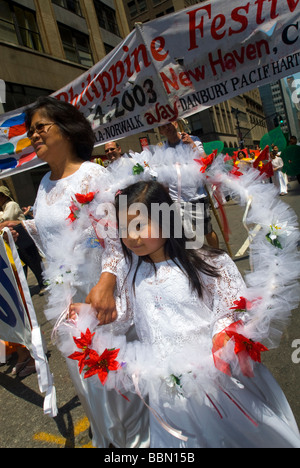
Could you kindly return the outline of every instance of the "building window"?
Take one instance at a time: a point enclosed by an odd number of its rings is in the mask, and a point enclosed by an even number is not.
[[[90,67],[93,65],[93,59],[90,47],[89,40],[88,36],[80,32],[67,27],[66,26],[58,25],[60,33],[63,46],[67,60],[78,63],[85,66]]]
[[[52,0],[52,4],[53,3],[66,9],[80,16],[82,16],[82,14],[79,0]]]
[[[133,0],[127,3],[127,4],[130,16],[132,18],[147,11],[147,1],[145,0]]]
[[[119,28],[117,23],[116,14],[115,10],[109,7],[105,4],[102,2],[98,0],[94,0],[94,5],[100,27],[116,35],[117,36],[121,37],[120,34]]]
[[[27,86],[6,82],[6,103],[3,104],[4,112],[8,112],[19,108],[24,107],[34,102],[41,96],[47,96],[51,94],[54,90],[48,90]]]
[[[34,12],[11,2],[4,0],[0,0],[0,40],[9,42],[42,52],[43,52],[43,48],[38,29]]]

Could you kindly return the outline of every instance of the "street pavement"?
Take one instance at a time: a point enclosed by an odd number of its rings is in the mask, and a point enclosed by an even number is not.
[[[81,405],[76,395],[63,358],[51,342],[51,327],[44,317],[43,310],[46,297],[40,297],[33,277],[30,273],[28,279],[38,320],[48,347],[48,357],[51,371],[54,375],[59,413],[57,417],[53,419],[43,414],[43,395],[40,395],[36,373],[22,380],[11,375],[12,368],[14,364],[13,360],[0,368],[0,448],[92,448],[88,421]],[[263,353],[263,362],[270,370],[284,391],[300,428],[300,400],[299,396],[300,376],[300,364],[292,362],[292,353],[296,350],[292,347],[294,340],[300,340],[300,308],[294,311],[290,324],[285,332],[278,349]],[[243,257],[234,257],[247,239],[247,234],[242,224],[243,208],[231,200],[226,206],[226,211],[231,229],[230,246],[234,259],[242,274],[249,270],[249,259],[247,250]],[[300,218],[300,186],[296,180],[290,183],[289,194],[281,199],[291,206]],[[214,227],[219,236],[221,247],[227,249],[215,219],[213,218]]]

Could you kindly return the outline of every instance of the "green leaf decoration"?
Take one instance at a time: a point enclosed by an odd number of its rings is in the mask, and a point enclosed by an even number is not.
[[[283,172],[290,176],[297,176],[300,172],[300,146],[296,145],[291,145],[293,146],[288,146],[281,154],[280,156],[282,159],[284,163]]]
[[[143,172],[144,172],[144,168],[138,163],[133,167],[133,173],[134,175],[138,175]]]
[[[274,239],[271,238],[271,233],[268,233],[266,236],[266,237],[269,243],[270,242],[273,246],[277,247],[275,248],[283,249],[283,248],[277,237]]]
[[[272,147],[272,144],[278,147],[279,151],[283,151],[287,146],[287,142],[285,137],[280,127],[276,127],[276,128],[272,130],[268,133],[263,136],[260,142],[260,146],[262,150],[267,146]]]
[[[212,141],[214,142],[203,143],[204,150],[207,155],[213,154],[212,153],[216,150],[218,150],[218,154],[222,153],[224,148],[224,142],[220,141]]]

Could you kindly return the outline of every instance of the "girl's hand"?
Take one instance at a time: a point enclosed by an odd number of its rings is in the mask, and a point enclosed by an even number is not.
[[[115,300],[114,295],[114,291],[116,283],[116,278],[114,274],[108,273],[103,273],[100,278],[99,282],[97,284],[90,292],[86,299],[86,303],[91,305],[97,312],[97,317],[100,325],[105,325],[114,322],[117,318],[117,313]]]
[[[83,304],[79,303],[74,303],[76,304],[71,304],[69,308],[69,317],[67,317],[71,320],[76,320],[76,318],[79,314],[80,313],[80,309]]]

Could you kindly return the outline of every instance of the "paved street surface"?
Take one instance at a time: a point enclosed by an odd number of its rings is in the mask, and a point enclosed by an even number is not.
[[[17,377],[10,376],[14,362],[10,362],[4,366],[0,367],[0,448],[92,448],[89,432],[89,425],[79,401],[76,395],[67,371],[65,362],[50,340],[51,329],[43,314],[45,298],[38,296],[34,278],[30,275],[29,282],[38,319],[47,344],[50,367],[55,379],[59,412],[55,420],[43,415],[43,396],[39,391],[36,374],[32,375],[22,380]],[[294,311],[291,323],[283,337],[280,347],[263,355],[263,362],[268,367],[283,389],[293,410],[300,427],[300,400],[299,395],[300,373],[300,364],[292,363],[293,341],[300,338],[300,309]],[[226,206],[226,211],[229,219],[231,231],[230,245],[234,256],[246,240],[247,235],[242,223],[243,209],[231,200]],[[291,205],[300,218],[300,187],[297,181],[290,183],[290,194],[284,197],[283,201]],[[249,268],[247,251],[244,256],[234,260],[242,273]],[[215,230],[220,233],[214,219]],[[221,247],[226,247],[221,241]]]

